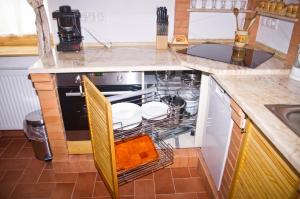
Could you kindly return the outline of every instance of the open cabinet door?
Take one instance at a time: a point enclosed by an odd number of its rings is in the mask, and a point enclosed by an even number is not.
[[[114,199],[119,198],[118,191],[118,181],[117,176],[115,154],[114,139],[114,135],[112,126],[111,104],[89,79],[84,74],[83,78],[85,93],[86,102],[88,115],[88,119],[91,137],[92,146],[95,165],[103,180],[111,194]]]

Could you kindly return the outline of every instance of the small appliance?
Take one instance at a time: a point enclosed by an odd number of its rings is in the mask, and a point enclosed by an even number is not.
[[[57,46],[57,50],[60,51],[78,51],[81,49],[81,45],[83,37],[82,37],[81,33],[80,16],[81,16],[79,10],[71,10],[71,7],[67,5],[63,5],[65,6],[60,6],[58,10],[52,13],[52,17],[57,20],[58,30],[58,34],[60,41],[60,42]]]

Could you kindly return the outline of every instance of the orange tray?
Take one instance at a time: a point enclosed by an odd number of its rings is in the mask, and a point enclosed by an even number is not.
[[[146,164],[154,161],[158,159],[158,154],[151,138],[147,135],[141,135],[143,136],[139,136],[122,141],[116,142],[115,145],[116,162],[117,172],[121,172],[138,167],[138,166]]]

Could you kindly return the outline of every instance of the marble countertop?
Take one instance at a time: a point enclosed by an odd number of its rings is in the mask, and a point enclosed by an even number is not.
[[[123,46],[113,47],[109,49],[102,47],[86,47],[82,50],[78,52],[57,52],[54,49],[39,60],[29,68],[29,73],[60,73],[83,72],[97,72],[120,71],[136,71],[185,70],[194,69],[209,73],[220,74],[288,74],[290,70],[290,67],[286,65],[280,60],[274,57],[265,62],[255,69],[248,68],[224,63],[177,53],[173,47],[166,50],[156,50],[155,46],[150,45],[148,46]]]
[[[294,167],[300,174],[300,138],[263,105],[267,104],[300,104],[300,82],[288,78],[288,75],[253,75],[249,76],[239,75],[232,76],[222,75],[215,75],[214,77],[216,80],[235,101],[236,101],[249,117],[282,154]]]
[[[187,68],[181,65],[177,58],[173,54],[171,50],[156,50],[154,46],[129,46],[125,47],[114,47],[110,48],[98,47],[86,47],[82,50],[78,52],[58,52],[55,50],[47,54],[29,68],[29,73],[60,73],[83,72],[99,72],[122,71],[131,71],[176,70],[186,70]]]

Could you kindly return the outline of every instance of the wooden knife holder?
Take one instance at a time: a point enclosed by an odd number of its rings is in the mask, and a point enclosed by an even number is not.
[[[156,38],[156,49],[162,50],[163,49],[168,49],[168,35],[157,35]]]

